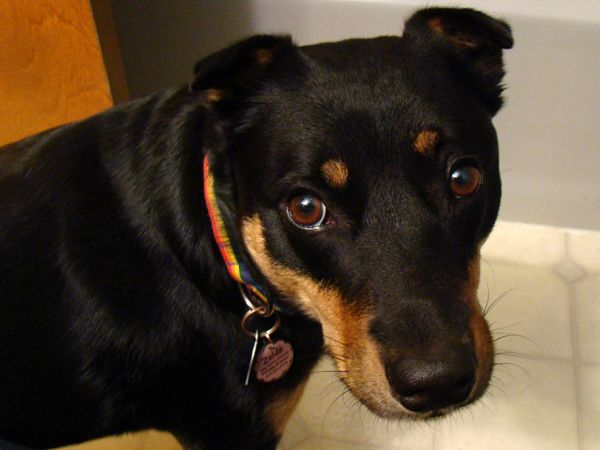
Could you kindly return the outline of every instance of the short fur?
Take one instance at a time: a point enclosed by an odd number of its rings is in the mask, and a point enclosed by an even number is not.
[[[332,354],[353,394],[381,416],[425,418],[439,415],[476,400],[488,385],[493,357],[491,338],[476,299],[479,247],[492,228],[500,202],[497,142],[491,119],[501,106],[502,50],[513,45],[509,26],[476,11],[460,9],[428,9],[419,11],[407,22],[404,36],[353,40],[299,48],[286,36],[254,36],[200,61],[190,87],[173,89],[122,105],[86,120],[42,133],[0,149],[0,438],[42,449],[150,427],[170,431],[191,449],[273,449],[311,371],[324,352]],[[244,245],[257,277],[267,286],[281,313],[282,327],[276,336],[292,343],[296,357],[288,375],[268,385],[253,379],[247,388],[243,385],[252,343],[238,325],[245,309],[234,281],[229,278],[212,235],[202,190],[202,160],[208,152],[219,190],[223,216],[235,226],[231,237]],[[285,208],[290,197],[307,191],[327,204],[328,222],[319,230],[305,231],[291,224]],[[479,192],[468,198],[456,198],[448,188],[448,173],[458,160],[476,165],[484,177]],[[467,370],[461,395],[445,381],[423,379],[426,365],[436,364],[432,372]],[[332,160],[345,170],[342,182],[328,184],[321,167]],[[426,156],[415,150],[415,138],[423,131],[435,133],[436,139]]]

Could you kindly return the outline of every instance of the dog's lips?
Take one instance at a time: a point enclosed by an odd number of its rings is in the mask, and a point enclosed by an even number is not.
[[[326,351],[331,355],[342,380],[357,399],[378,416],[389,419],[419,419],[422,414],[411,411],[404,407],[395,396],[385,374],[384,364],[381,356],[382,352],[377,343],[369,337],[367,330],[369,326],[369,321],[363,321],[362,326],[363,330],[362,339],[358,342],[353,342],[350,348],[336,340],[326,339]]]

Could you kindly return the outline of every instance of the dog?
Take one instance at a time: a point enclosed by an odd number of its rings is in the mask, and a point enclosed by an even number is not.
[[[494,363],[493,340],[478,302],[479,249],[496,221],[501,195],[497,136],[491,120],[502,106],[503,51],[514,44],[508,24],[471,9],[430,8],[417,11],[405,24],[404,35],[352,40],[299,47],[288,36],[258,35],[239,42],[200,61],[191,84],[123,104],[85,120],[56,128],[0,149],[0,439],[35,448],[55,447],[105,436],[151,428],[170,431],[188,449],[274,449],[314,367],[323,354],[331,355],[347,388],[374,413],[387,418],[426,419],[441,416],[477,400],[487,388]]]

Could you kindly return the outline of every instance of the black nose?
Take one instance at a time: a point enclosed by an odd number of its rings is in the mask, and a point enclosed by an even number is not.
[[[403,406],[412,411],[417,412],[430,411],[461,403],[466,400],[475,383],[476,361],[472,351],[468,348],[460,348],[447,351],[446,353],[435,358],[425,356],[421,359],[412,358],[402,359],[394,364],[386,365],[386,375],[396,396]]]

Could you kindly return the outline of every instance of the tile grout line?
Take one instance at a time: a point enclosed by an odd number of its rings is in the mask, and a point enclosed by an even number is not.
[[[575,389],[576,428],[577,444],[578,450],[584,450],[582,407],[582,389],[580,368],[579,347],[578,339],[577,316],[575,285],[576,280],[567,282],[569,305],[570,323],[573,357],[573,365]],[[575,262],[571,259],[570,250],[570,233],[565,233],[565,254],[568,261]]]

